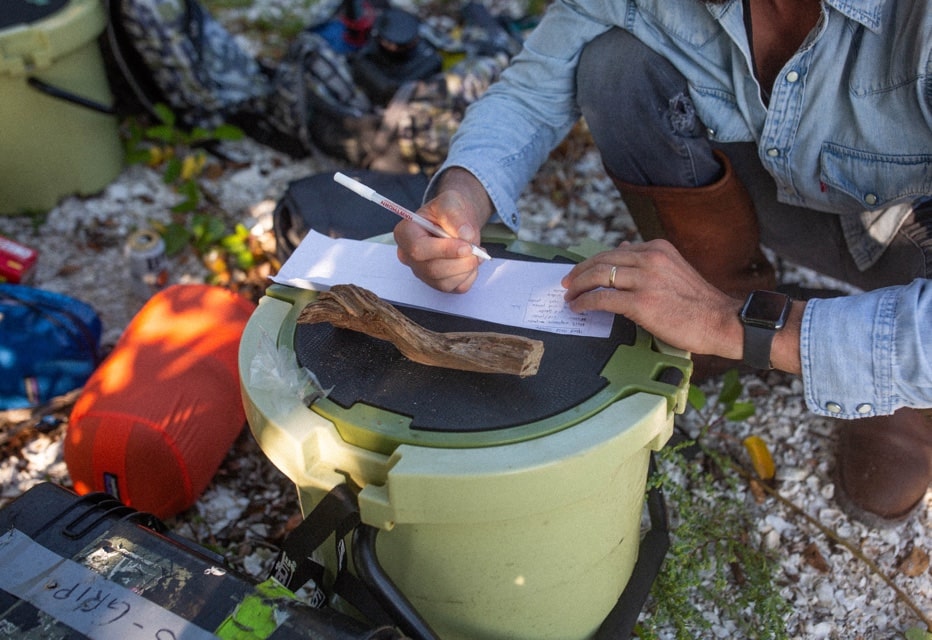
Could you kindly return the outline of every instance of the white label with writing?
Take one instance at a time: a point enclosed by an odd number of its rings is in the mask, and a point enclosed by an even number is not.
[[[93,640],[114,640],[141,639],[164,640],[204,640],[217,638],[213,634],[76,562],[58,555],[16,529],[12,529],[0,536],[0,588],[26,602]]]

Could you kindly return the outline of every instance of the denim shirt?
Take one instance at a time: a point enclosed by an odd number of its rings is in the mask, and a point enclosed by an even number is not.
[[[932,195],[932,4],[926,0],[824,0],[820,22],[778,75],[766,106],[754,77],[741,0],[730,0],[720,5],[707,5],[695,0],[555,0],[500,80],[470,109],[451,143],[450,154],[441,169],[459,165],[474,174],[487,190],[500,221],[515,229],[520,223],[516,202],[527,183],[580,116],[575,99],[575,70],[583,45],[614,26],[628,30],[678,68],[688,80],[691,97],[711,139],[723,142],[756,142],[761,162],[777,183],[777,199],[788,204],[839,214],[852,258],[865,270],[877,260],[917,201]],[[806,403],[817,412],[845,417],[864,416],[889,409],[895,400],[881,398],[870,382],[871,360],[863,367],[849,360],[845,374],[864,373],[856,388],[827,392],[822,381],[834,379],[823,357],[812,359],[804,348],[804,367],[811,383]],[[833,336],[843,321],[845,333],[859,328],[861,337],[871,333],[872,316],[837,316],[807,313],[809,336]],[[925,359],[932,357],[932,338],[925,337]],[[844,406],[841,412],[824,409],[831,402]],[[896,357],[909,359],[912,355],[901,350]],[[864,322],[851,323],[851,318],[866,318]]]
[[[842,418],[853,418],[889,414],[901,406],[932,407],[932,279],[918,279],[906,286],[884,288],[853,296],[808,301],[804,312],[800,345],[803,358],[803,379],[807,406],[818,414]]]

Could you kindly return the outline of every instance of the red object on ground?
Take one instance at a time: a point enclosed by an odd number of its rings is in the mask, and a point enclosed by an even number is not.
[[[25,281],[29,272],[38,258],[38,251],[5,237],[0,236],[0,282],[6,282],[17,284]]]
[[[65,438],[64,455],[76,492],[105,491],[134,508],[166,519],[190,507],[207,487],[245,423],[238,371],[238,345],[244,327],[256,305],[225,289],[206,285],[174,285],[155,294],[132,320],[111,353],[90,377],[73,409]]]

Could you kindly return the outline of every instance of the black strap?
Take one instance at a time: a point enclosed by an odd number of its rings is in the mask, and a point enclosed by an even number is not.
[[[776,330],[771,328],[759,327],[745,323],[744,328],[743,362],[754,369],[767,370],[774,368],[771,362],[772,343],[775,336]]]
[[[327,597],[323,586],[324,566],[312,559],[312,555],[330,536],[334,534],[337,560],[336,576],[331,590],[359,611],[375,625],[395,625],[394,621],[371,592],[348,568],[345,538],[361,524],[358,505],[355,494],[343,483],[332,489],[285,539],[271,571],[270,576],[294,592],[313,578],[317,586],[317,591],[311,604],[319,608],[325,605]]]
[[[331,535],[335,534],[337,570],[332,590],[376,625],[397,625],[413,640],[436,640],[436,635],[381,568],[375,556],[375,530],[361,523],[356,495],[344,484],[334,487],[287,537],[272,568],[271,576],[292,590],[297,590],[309,580],[314,578],[321,596],[311,603],[321,608],[325,603],[322,586],[324,567],[310,557]],[[637,561],[625,589],[597,632],[595,640],[620,640],[631,637],[641,611],[661,567],[670,544],[668,516],[662,492],[658,487],[648,491],[647,504],[652,527],[640,542]],[[362,580],[347,569],[345,536],[354,531],[354,559],[357,571],[362,571]],[[655,473],[656,465],[653,454],[650,461],[650,473]]]
[[[51,97],[107,115],[115,115],[116,111],[114,107],[110,105],[105,105],[89,98],[77,94],[57,86],[48,83],[33,76],[27,77],[27,84],[31,87]]]
[[[285,538],[278,556],[272,568],[272,577],[291,590],[297,590],[313,578],[320,587],[324,568],[310,557],[334,532],[338,541],[342,539],[359,524],[360,520],[356,498],[344,483],[333,488],[292,532]]]

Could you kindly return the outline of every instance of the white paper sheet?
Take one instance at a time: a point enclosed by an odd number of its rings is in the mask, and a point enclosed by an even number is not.
[[[615,315],[607,312],[590,312],[578,314],[571,311],[563,300],[564,289],[559,282],[571,267],[565,264],[498,259],[482,264],[476,281],[466,294],[453,294],[440,292],[418,280],[409,269],[398,260],[396,246],[377,242],[329,238],[311,230],[272,280],[278,283],[306,289],[324,291],[337,284],[353,284],[369,290],[386,301],[513,326],[564,334],[595,337],[609,337]]]

